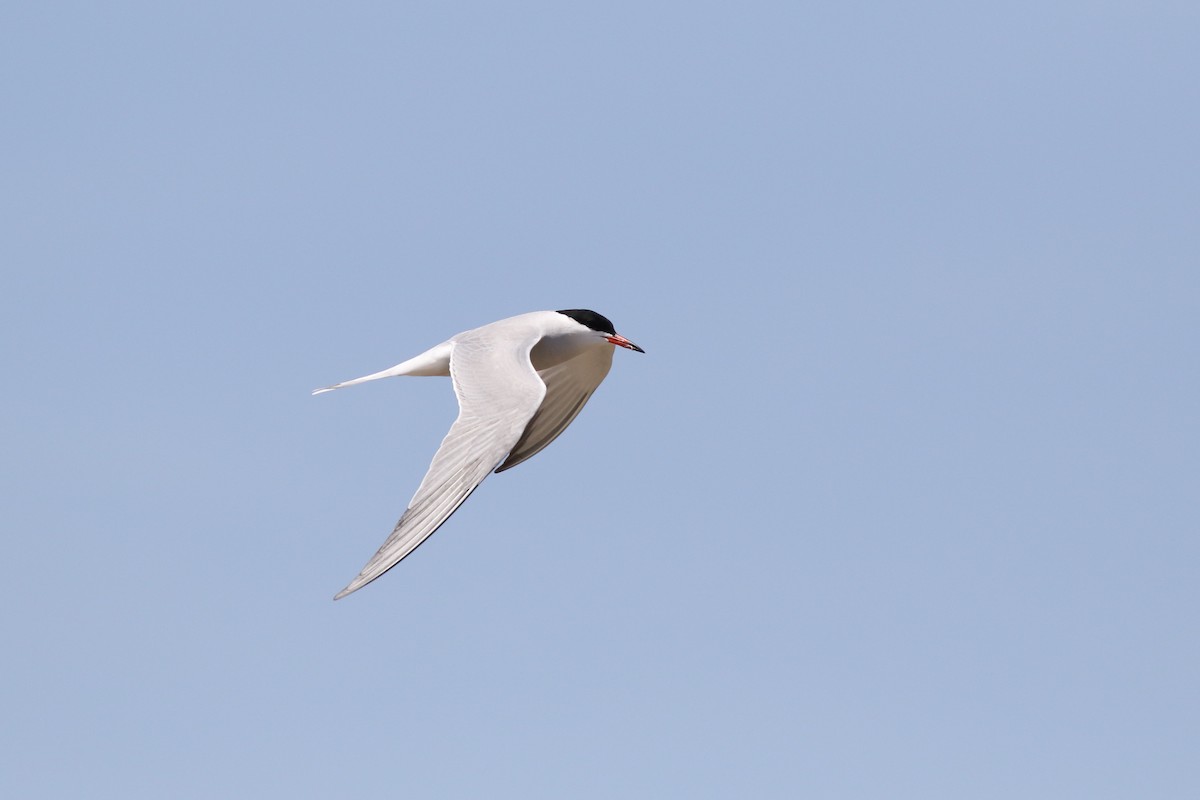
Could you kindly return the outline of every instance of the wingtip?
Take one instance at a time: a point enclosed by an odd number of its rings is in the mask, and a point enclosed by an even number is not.
[[[348,595],[358,590],[363,584],[358,584],[357,581],[353,581],[336,594],[333,598],[334,601],[339,600]]]

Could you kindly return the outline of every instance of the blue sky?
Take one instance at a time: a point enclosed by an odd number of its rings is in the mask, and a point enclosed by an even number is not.
[[[13,3],[0,12],[3,162],[0,310],[5,530],[0,794],[9,797],[541,797],[1102,798],[1195,796],[1200,789],[1197,673],[1200,302],[1200,12],[1187,3],[833,4],[125,3]],[[388,367],[459,331],[530,309],[598,309],[648,354],[617,353],[612,374],[574,425],[537,459],[487,481],[444,528],[388,576],[340,603],[330,601],[390,532],[456,411],[447,380],[397,379],[312,398],[310,389]]]

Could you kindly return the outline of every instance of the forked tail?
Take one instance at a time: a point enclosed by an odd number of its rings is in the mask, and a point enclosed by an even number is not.
[[[314,390],[311,394],[315,395],[341,388],[383,378],[406,375],[413,376],[449,376],[449,366],[452,343],[445,342],[413,358],[382,371]]]

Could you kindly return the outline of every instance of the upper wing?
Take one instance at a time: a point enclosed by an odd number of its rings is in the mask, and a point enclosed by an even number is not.
[[[398,563],[441,526],[516,444],[547,390],[530,362],[530,351],[538,338],[537,331],[502,337],[466,334],[454,341],[450,357],[450,372],[460,407],[460,414],[445,437],[415,495],[390,536],[353,581],[334,597],[339,599],[369,583]]]
[[[511,468],[533,456],[555,439],[575,418],[609,371],[615,349],[611,347],[588,348],[579,356],[538,372],[547,389],[544,399],[506,460],[495,471],[500,472]]]

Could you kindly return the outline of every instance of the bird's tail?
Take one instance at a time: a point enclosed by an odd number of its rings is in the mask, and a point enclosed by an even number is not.
[[[345,387],[383,378],[405,375],[416,376],[450,376],[449,366],[452,343],[445,342],[413,358],[382,371],[314,390],[311,394],[315,395]]]
[[[403,371],[397,371],[404,365],[397,365],[397,366],[372,374],[314,390],[311,394],[315,395],[331,391],[337,389],[378,379],[405,374]]]

